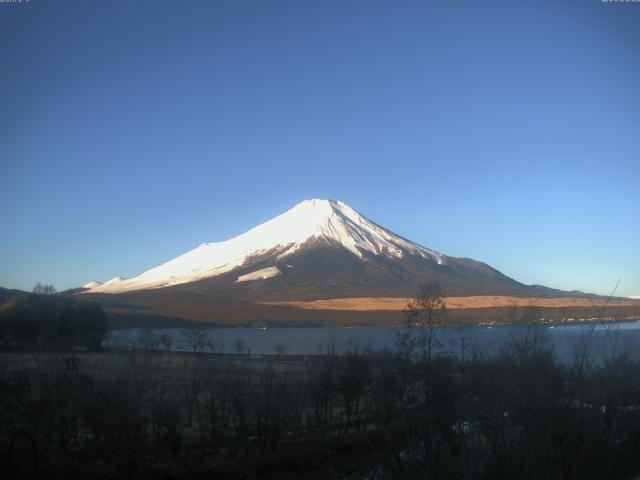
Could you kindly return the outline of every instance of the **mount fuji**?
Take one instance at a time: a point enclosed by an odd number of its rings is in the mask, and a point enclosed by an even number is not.
[[[402,307],[387,307],[379,301],[400,301],[412,296],[418,284],[428,280],[439,282],[449,297],[504,297],[530,298],[585,297],[581,292],[565,292],[541,286],[522,284],[484,263],[467,258],[452,257],[410,241],[378,225],[343,202],[332,200],[313,199],[301,202],[286,212],[234,238],[218,243],[204,243],[182,255],[131,278],[117,277],[104,283],[90,282],[74,293],[99,301],[111,311],[139,313],[229,323],[282,320],[301,321],[308,319],[324,323],[332,307],[316,309],[300,308],[300,302],[350,302],[370,318],[372,311],[390,310],[401,311]],[[345,309],[341,307],[340,318],[346,317]]]
[[[340,287],[352,290],[357,284],[367,288],[361,294],[369,294],[375,291],[397,290],[399,286],[415,288],[416,282],[429,278],[439,281],[454,292],[471,294],[494,293],[525,293],[526,287],[484,264],[473,260],[449,257],[400,237],[363,216],[341,201],[313,199],[301,202],[288,211],[232,239],[217,243],[205,243],[178,257],[129,279],[117,277],[104,283],[91,282],[83,286],[87,293],[118,293],[171,287],[210,279],[238,284],[246,282],[273,283],[276,276],[278,291],[288,283],[298,286],[323,283],[328,286],[341,277]],[[350,273],[351,278],[343,278]]]

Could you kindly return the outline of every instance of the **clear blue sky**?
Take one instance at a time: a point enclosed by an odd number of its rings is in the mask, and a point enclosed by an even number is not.
[[[29,289],[39,280],[61,289],[118,275],[132,276],[203,243],[230,238],[310,197],[337,198],[397,233],[447,254],[481,259],[520,281],[607,294],[621,277],[619,295],[640,294],[640,4],[602,3],[598,0],[564,1],[267,1],[34,0],[17,4],[0,4],[0,286]]]

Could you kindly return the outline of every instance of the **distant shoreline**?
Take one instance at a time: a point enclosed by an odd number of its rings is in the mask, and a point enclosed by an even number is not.
[[[361,324],[357,325],[341,324],[317,324],[291,323],[276,323],[266,326],[251,324],[223,324],[208,322],[197,322],[185,320],[177,321],[129,325],[116,325],[108,327],[108,331],[113,331],[129,329],[194,329],[198,328],[213,329],[248,329],[246,330],[297,329],[336,328],[349,329],[394,328],[407,328],[402,324]],[[529,325],[544,326],[579,326],[591,323],[596,324],[640,323],[640,316],[617,318],[554,320],[542,320],[530,323],[520,322],[511,323],[500,321],[486,321],[475,323],[458,323],[454,322],[437,325],[433,328],[463,328],[486,327],[521,327]]]
[[[204,322],[212,326],[284,327],[311,326],[387,326],[404,324],[404,308],[408,299],[404,297],[354,297],[307,300],[294,300],[249,302],[235,299],[212,300],[195,304],[163,301],[140,308],[119,304],[110,306],[104,298],[94,299],[102,303],[107,313],[110,326],[119,327],[172,326],[183,326],[193,322]],[[448,319],[451,325],[488,323],[500,324],[519,323],[523,320],[540,319],[551,322],[573,321],[608,318],[640,319],[640,301],[628,300],[576,297],[522,297],[500,296],[446,297]]]

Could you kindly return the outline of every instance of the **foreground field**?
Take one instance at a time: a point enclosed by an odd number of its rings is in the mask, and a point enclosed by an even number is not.
[[[579,355],[571,366],[560,366],[545,336],[546,329],[534,327],[517,335],[495,356],[476,355],[465,361],[432,356],[422,336],[407,339],[406,349],[392,356],[354,349],[338,356],[331,350],[315,356],[260,356],[162,352],[154,347],[128,352],[66,353],[0,353],[0,477],[5,478],[136,478],[323,479],[327,478],[388,480],[428,478],[453,479],[632,479],[640,473],[640,364],[624,356],[612,355],[598,368]]]

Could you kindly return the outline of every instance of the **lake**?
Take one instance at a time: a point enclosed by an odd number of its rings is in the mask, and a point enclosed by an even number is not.
[[[333,349],[340,354],[350,349],[394,350],[397,335],[407,330],[400,327],[283,327],[263,329],[258,328],[230,327],[226,328],[208,328],[197,331],[201,336],[200,343],[208,345],[197,350],[235,353],[239,350],[254,355],[259,355],[280,353],[302,355],[313,355]],[[536,332],[545,334],[553,345],[561,362],[570,360],[580,346],[590,345],[592,358],[598,360],[615,354],[626,353],[636,359],[640,359],[640,323],[633,321],[608,321],[604,322],[589,322],[536,325]],[[504,325],[492,326],[441,327],[433,330],[437,342],[436,351],[460,357],[471,355],[475,350],[489,355],[500,350],[510,339],[525,334],[530,327]],[[161,336],[171,339],[170,349],[174,351],[193,351],[194,331],[180,328],[144,329],[131,328],[111,330],[104,341],[104,346],[120,348],[142,348],[154,345]]]

